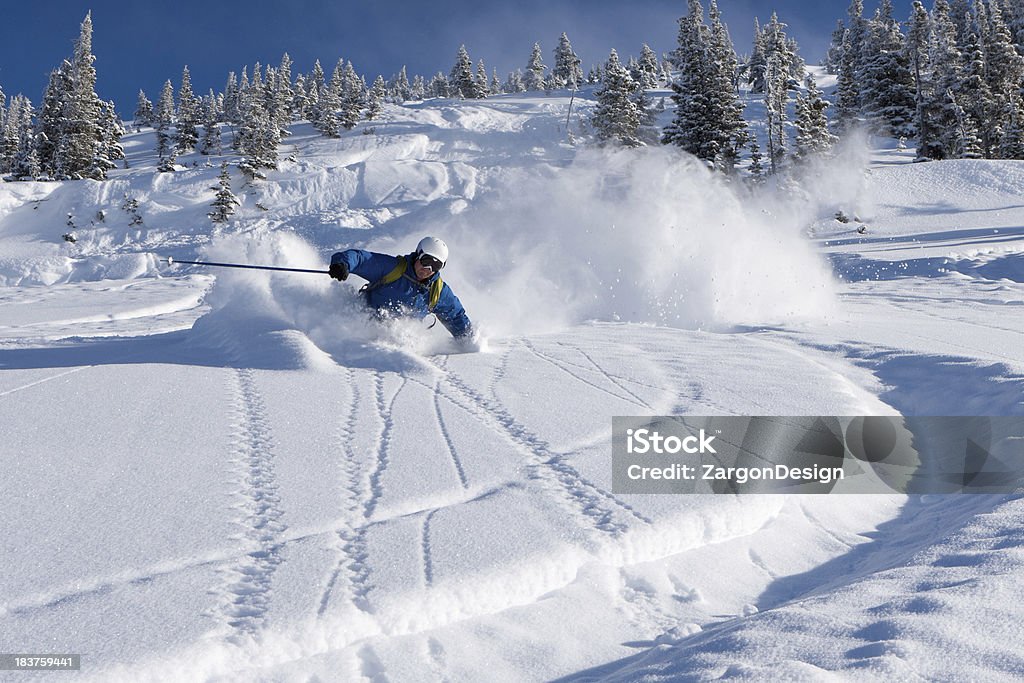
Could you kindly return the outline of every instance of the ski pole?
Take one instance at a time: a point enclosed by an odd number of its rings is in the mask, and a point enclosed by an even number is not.
[[[236,268],[291,272],[322,274],[329,274],[329,270],[323,270],[305,269],[281,267],[258,265],[228,263],[214,262],[204,262],[181,260],[177,260],[169,257],[165,259],[160,259],[160,262],[165,262],[169,265],[177,263],[203,266]]]

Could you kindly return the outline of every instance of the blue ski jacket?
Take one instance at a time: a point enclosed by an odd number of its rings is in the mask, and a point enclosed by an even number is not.
[[[367,303],[377,311],[386,311],[403,315],[413,311],[426,316],[429,312],[429,294],[431,285],[440,275],[435,272],[427,281],[419,282],[415,277],[414,254],[406,257],[407,266],[403,276],[394,281],[366,291]],[[367,280],[371,286],[381,280],[395,268],[399,257],[357,249],[349,249],[332,255],[331,264],[345,262],[350,272]],[[433,310],[437,318],[454,337],[460,338],[472,336],[472,325],[463,305],[447,284],[443,283],[439,298]]]

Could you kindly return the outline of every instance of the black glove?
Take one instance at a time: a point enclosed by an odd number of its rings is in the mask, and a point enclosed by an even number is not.
[[[349,274],[349,266],[344,262],[331,263],[329,270],[330,277],[342,281],[346,280]]]

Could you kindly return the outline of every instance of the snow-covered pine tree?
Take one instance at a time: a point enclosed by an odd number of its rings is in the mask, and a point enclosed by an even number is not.
[[[839,72],[837,82],[835,115],[838,131],[844,132],[853,126],[858,119],[860,108],[860,96],[857,78],[855,53],[853,47],[851,30],[847,29],[844,36],[840,58]]]
[[[228,75],[223,94],[223,105],[222,120],[237,124],[240,119],[239,106],[239,86],[235,72],[231,71]]]
[[[716,2],[712,0],[710,11],[712,27],[705,26],[703,19],[703,8],[698,0],[689,0],[688,14],[679,19],[678,47],[671,55],[679,74],[672,84],[676,109],[673,120],[663,131],[662,142],[679,146],[703,160],[728,172],[733,168],[740,149],[747,141],[747,128],[742,116],[743,108],[734,86],[738,61],[726,28],[722,21]]]
[[[341,109],[345,78],[344,73],[344,60],[339,60],[332,72],[331,81],[321,89],[315,114],[314,126],[326,137],[340,137],[340,131],[339,110]]]
[[[764,88],[765,70],[767,65],[766,56],[763,49],[763,36],[759,21],[755,16],[754,22],[752,51],[745,68],[748,84],[751,88],[751,92],[756,93],[764,93]]]
[[[12,97],[9,109],[5,107],[6,101],[1,87],[0,89],[0,176],[10,172],[17,146],[17,128],[20,121],[20,112],[21,102],[18,96]]]
[[[712,143],[712,132],[709,128],[709,97],[711,88],[707,66],[710,61],[708,53],[709,31],[703,20],[703,7],[698,0],[688,0],[688,13],[680,18],[676,49],[670,55],[678,74],[672,84],[673,94],[672,99],[677,104],[673,120],[663,131],[662,143],[673,144],[707,161],[713,160],[719,151],[719,147]]]
[[[823,97],[822,93],[810,76],[805,79],[806,94],[799,93],[796,98],[796,114],[794,123],[797,131],[795,142],[794,158],[800,162],[813,157],[826,155],[838,139],[829,132],[827,118],[825,111],[829,104]]]
[[[350,60],[346,65],[343,73],[341,105],[338,116],[338,122],[346,130],[351,130],[359,122],[365,102],[365,86],[362,80],[357,74]]]
[[[176,160],[176,146],[170,130],[173,123],[174,113],[174,94],[172,82],[168,79],[163,87],[154,112],[157,143],[158,170],[162,172],[174,171]]]
[[[152,126],[154,121],[154,114],[153,105],[141,88],[138,94],[136,110],[135,109],[134,118],[136,129],[146,126]]]
[[[18,115],[19,119],[16,124],[17,138],[17,146],[11,161],[10,172],[11,176],[17,179],[33,180],[39,177],[42,171],[37,152],[36,132],[33,120],[33,109],[31,101],[27,97],[19,96],[21,100]]]
[[[493,95],[499,95],[504,93],[502,85],[498,75],[497,68],[492,68],[492,75],[489,88],[489,93]]]
[[[998,151],[998,157],[1005,159],[1024,159],[1024,99],[1019,92],[1011,93],[1005,106],[1003,133]]]
[[[581,66],[581,61],[574,51],[567,35],[564,31],[560,37],[559,42],[554,51],[554,65],[552,71],[553,83],[556,88],[566,88],[572,90],[576,90],[583,81],[583,74]]]
[[[219,156],[223,153],[221,136],[219,127],[217,122],[218,114],[215,100],[205,107],[204,115],[204,134],[201,141],[200,150],[201,154],[206,155],[214,154]]]
[[[422,101],[426,96],[426,85],[423,76],[419,75],[415,75],[412,83],[409,98],[414,101]]]
[[[226,223],[235,212],[236,207],[241,203],[231,189],[231,182],[226,161],[222,162],[218,180],[218,187],[212,188],[217,190],[212,206],[213,210],[207,214],[213,223]]]
[[[642,144],[637,135],[641,122],[641,114],[633,97],[638,87],[619,60],[617,53],[613,48],[605,65],[605,76],[602,86],[595,94],[597,104],[591,118],[591,123],[597,138],[602,144],[611,142],[630,147],[638,146]]]
[[[242,92],[240,105],[242,121],[239,125],[237,140],[238,152],[243,157],[238,167],[251,179],[266,177],[259,169],[268,168],[276,168],[277,158],[277,149],[279,129],[266,109],[262,79],[256,75],[259,71],[258,67],[254,72],[253,84],[249,88]]]
[[[786,137],[785,123],[787,119],[786,104],[788,100],[788,88],[789,74],[787,69],[778,53],[773,53],[769,57],[765,75],[765,86],[764,99],[767,128],[766,133],[768,158],[770,166],[770,171],[773,175],[779,171],[786,152]]]
[[[956,158],[963,146],[962,139],[969,136],[962,126],[961,114],[955,96],[964,80],[963,57],[957,46],[956,27],[950,16],[950,7],[947,0],[935,0],[931,15],[931,37],[929,43],[929,59],[932,88],[925,94],[924,109],[939,137],[930,148],[917,150],[919,157],[937,159]]]
[[[641,49],[640,56],[637,63],[638,81],[641,88],[647,90],[658,87],[661,69],[657,56],[651,48],[644,42]]]
[[[516,69],[510,72],[503,89],[507,93],[520,93],[526,91],[526,86],[520,69]]]
[[[761,152],[760,147],[755,136],[751,136],[750,145],[750,162],[747,169],[750,175],[751,182],[755,185],[761,185],[764,181],[764,175],[763,156]]]
[[[950,133],[951,146],[949,155],[954,158],[973,159],[983,158],[982,142],[979,136],[979,132],[976,121],[969,115],[961,104],[952,90],[947,90],[947,96],[951,103],[951,109],[956,119],[956,124]]]
[[[491,94],[490,86],[488,80],[485,64],[483,59],[480,59],[477,64],[476,77],[477,91],[480,98],[485,98]]]
[[[292,80],[292,68],[293,62],[286,51],[282,57],[281,62],[277,70],[274,92],[274,107],[277,123],[281,131],[282,137],[290,134],[287,130],[292,120],[296,119],[298,110],[294,108],[295,95]]]
[[[985,48],[987,82],[992,99],[991,110],[994,121],[994,126],[999,132],[993,135],[991,154],[1002,156],[1002,149],[1007,146],[1011,148],[1016,145],[1016,133],[1012,133],[1008,145],[1004,145],[1001,138],[1008,134],[1009,129],[1017,124],[1011,122],[1016,106],[1012,101],[1024,80],[1024,58],[1015,49],[1010,31],[1004,19],[1003,12],[998,2],[990,3],[989,12],[990,29],[987,33]]]
[[[387,94],[387,86],[382,76],[378,75],[368,93],[366,106],[367,110],[365,115],[367,120],[374,120],[382,113],[384,100]]]
[[[824,62],[826,73],[838,75],[840,66],[843,47],[843,41],[846,30],[846,27],[841,19],[837,21],[836,27],[833,31],[830,43]]]
[[[411,86],[407,74],[406,66],[404,64],[398,75],[393,79],[389,86],[389,96],[392,102],[396,104],[401,104],[411,99]]]
[[[113,162],[126,159],[120,140],[126,132],[122,123],[116,113],[115,104],[111,101],[100,101],[101,110],[99,124],[99,128],[101,136],[100,143],[100,156]]]
[[[318,59],[315,62],[309,77],[306,82],[307,86],[306,96],[307,102],[307,109],[305,115],[310,122],[316,125],[320,119],[322,103],[321,99],[326,88],[325,77],[323,69]]]
[[[51,71],[38,117],[37,154],[42,172],[48,177],[56,176],[56,163],[57,142],[61,134],[63,103],[66,97],[65,93],[70,89],[70,80],[67,73],[68,63],[66,59],[60,68]]]
[[[914,96],[915,85],[907,54],[904,37],[898,24],[893,17],[892,0],[883,0],[872,20],[868,21],[868,29],[862,45],[860,82],[861,110],[865,116],[881,133],[894,137],[911,137],[915,134],[914,123],[916,108]]]
[[[453,96],[450,91],[448,78],[443,73],[439,71],[434,76],[430,82],[427,91],[429,97],[446,98]]]
[[[479,97],[476,79],[474,75],[473,66],[468,52],[465,45],[461,45],[457,52],[456,61],[452,68],[448,79],[450,96],[467,99],[475,99]]]
[[[531,55],[526,67],[526,71],[524,77],[524,84],[527,91],[540,91],[545,89],[545,75],[547,67],[543,62],[542,53],[539,43],[535,43],[533,47]]]
[[[89,12],[82,23],[79,37],[75,44],[73,55],[66,69],[69,87],[66,91],[60,118],[59,136],[56,141],[55,170],[57,177],[70,179],[89,178],[97,180],[105,179],[108,170],[114,167],[113,162],[103,156],[106,151],[102,141],[104,133],[100,131],[101,102],[95,91],[96,75],[92,50],[92,20]]]
[[[967,39],[964,56],[965,60],[965,77],[955,95],[958,103],[962,106],[964,113],[971,121],[969,127],[973,129],[978,139],[978,147],[980,151],[980,157],[988,157],[997,145],[1002,133],[997,110],[986,77],[986,62],[978,34],[972,32]],[[973,142],[960,144],[973,155]]]
[[[187,64],[183,69],[178,95],[176,144],[178,154],[191,153],[198,142],[198,126],[201,122],[198,101],[194,94],[191,84],[190,73]]]

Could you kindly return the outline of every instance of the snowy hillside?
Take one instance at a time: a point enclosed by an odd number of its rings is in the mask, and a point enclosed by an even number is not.
[[[611,417],[626,415],[1024,415],[1024,164],[968,160],[911,165],[899,150],[849,150],[793,197],[749,193],[664,150],[605,152],[571,144],[593,102],[576,98],[566,131],[569,97],[536,95],[387,107],[384,117],[332,141],[297,123],[282,149],[280,169],[252,186],[231,171],[241,209],[220,229],[208,220],[221,159],[180,156],[178,173],[158,175],[151,129],[124,138],[129,165],[104,182],[0,183],[0,401],[4,572],[0,573],[0,651],[81,653],[85,680],[670,680],[720,677],[1009,680],[1024,675],[1021,611],[1024,503],[1019,496],[781,495],[625,495],[611,491]],[[324,269],[333,251],[352,246],[405,254],[427,233],[443,237],[453,249],[444,275],[486,337],[481,353],[458,353],[444,329],[413,321],[382,329],[364,314],[355,279],[166,265],[166,257]]]

